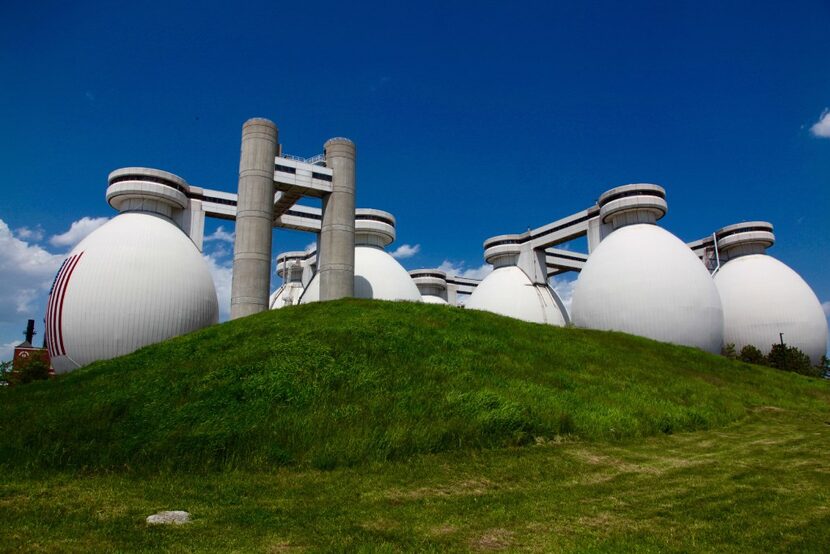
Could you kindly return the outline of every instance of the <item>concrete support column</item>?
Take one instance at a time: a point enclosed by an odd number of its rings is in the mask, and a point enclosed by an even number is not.
[[[320,282],[320,300],[324,301],[354,296],[355,217],[355,173],[356,151],[354,143],[345,138],[334,138],[326,142],[324,146],[327,167],[333,169],[332,192],[323,198],[321,231],[319,237],[317,256]]]
[[[533,249],[529,244],[521,245],[521,247],[516,264],[530,279],[534,284],[547,285],[548,283],[546,260],[546,254],[543,248]]]
[[[231,320],[267,310],[269,299],[273,219],[275,158],[277,150],[278,132],[274,123],[266,119],[256,118],[246,121],[243,126],[238,191],[231,298]]]
[[[446,291],[448,304],[452,306],[458,306],[457,285],[452,284],[448,283]]]
[[[203,252],[205,213],[202,206],[202,201],[190,198],[188,202],[188,206],[178,214],[176,220],[182,230],[188,235],[200,252]],[[202,193],[200,188],[197,193]],[[191,192],[192,190],[197,187],[192,187]]]

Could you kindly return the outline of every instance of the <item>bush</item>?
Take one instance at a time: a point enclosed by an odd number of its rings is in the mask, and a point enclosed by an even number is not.
[[[752,345],[745,345],[740,352],[739,359],[744,362],[759,365],[768,365],[767,360],[763,353],[756,347]]]
[[[13,361],[6,361],[4,362],[0,362],[0,386],[8,386],[11,382],[13,365]]]
[[[781,370],[788,371],[810,376],[819,377],[822,372],[812,366],[809,357],[796,347],[791,347],[784,344],[776,344],[772,346],[770,353],[767,355],[768,365]]]
[[[721,353],[723,356],[729,359],[737,359],[738,355],[736,351],[735,343],[728,343],[723,346]]]
[[[49,364],[40,356],[33,356],[19,371],[19,375],[17,381],[21,384],[26,384],[38,380],[45,380],[49,378]]]

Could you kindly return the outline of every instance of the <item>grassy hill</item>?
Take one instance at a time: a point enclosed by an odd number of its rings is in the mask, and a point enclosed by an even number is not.
[[[97,363],[55,380],[2,392],[0,413],[5,429],[0,440],[0,463],[26,467],[155,470],[173,468],[190,470],[295,466],[326,469],[458,449],[515,446],[565,438],[602,441],[715,428],[745,417],[754,407],[765,406],[827,413],[830,388],[815,380],[727,360],[707,353],[621,334],[533,325],[489,314],[429,305],[350,300],[283,309],[216,326],[142,350],[123,358]]]
[[[490,314],[437,306],[349,300],[282,309],[209,328],[114,360],[97,363],[55,380],[0,391],[0,551],[87,552],[91,551],[334,552],[448,551],[687,552],[825,552],[830,540],[830,383],[626,335],[528,324]],[[191,511],[193,523],[180,527],[148,527],[143,520],[148,514],[173,508]]]

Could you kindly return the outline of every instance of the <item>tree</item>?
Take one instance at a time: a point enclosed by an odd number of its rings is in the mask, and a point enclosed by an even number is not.
[[[38,380],[45,380],[49,378],[49,364],[44,360],[43,356],[32,356],[19,370],[19,375],[16,380],[21,384],[26,384]]]
[[[768,365],[767,360],[763,353],[756,347],[752,345],[745,345],[740,352],[739,359],[744,362],[759,365]]]
[[[813,367],[809,357],[796,347],[788,346],[782,343],[773,345],[767,357],[768,363],[770,366],[781,370],[788,371],[810,376],[818,377],[822,374],[818,369]]]
[[[50,366],[43,354],[38,352],[33,352],[31,356],[27,358],[19,358],[16,370],[13,361],[0,362],[0,386],[6,386],[24,384],[30,383],[37,380],[45,380],[50,378]]]
[[[0,387],[7,386],[11,384],[13,365],[13,361],[6,361],[4,362],[0,362]]]
[[[736,351],[735,343],[728,343],[723,346],[721,354],[729,359],[737,359],[738,355]]]

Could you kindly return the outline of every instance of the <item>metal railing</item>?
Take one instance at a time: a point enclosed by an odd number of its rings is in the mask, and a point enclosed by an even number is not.
[[[318,154],[314,156],[307,158],[302,157],[289,154],[282,154],[278,157],[312,165],[321,165],[319,164],[325,165],[325,154]]]

